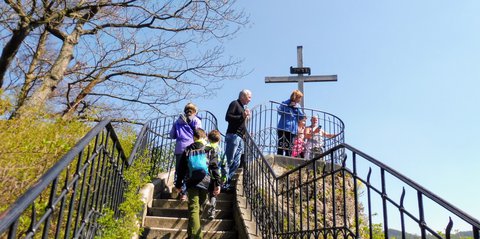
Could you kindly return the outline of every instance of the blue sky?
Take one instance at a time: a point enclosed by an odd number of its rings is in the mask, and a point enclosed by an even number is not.
[[[480,168],[480,106],[480,80],[480,1],[407,0],[401,1],[321,1],[317,0],[299,1],[282,1],[264,0],[253,3],[249,1],[239,1],[240,7],[250,14],[251,24],[226,45],[227,54],[246,59],[242,68],[252,72],[242,80],[225,82],[222,90],[209,99],[196,102],[200,108],[212,111],[219,118],[221,130],[226,130],[224,115],[229,102],[235,99],[242,88],[249,88],[253,93],[251,107],[269,100],[283,101],[298,84],[264,84],[264,76],[289,76],[289,66],[296,66],[296,46],[303,45],[304,65],[312,68],[312,75],[338,74],[338,82],[305,83],[305,106],[329,112],[341,118],[346,126],[346,142],[390,166],[476,218],[480,219],[480,206],[477,201],[480,197],[478,172]]]

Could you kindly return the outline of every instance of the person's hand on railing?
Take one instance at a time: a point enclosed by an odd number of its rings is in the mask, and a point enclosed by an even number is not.
[[[338,136],[338,134],[327,134],[325,135],[326,137],[332,139],[330,138],[334,138]]]
[[[249,119],[251,115],[251,113],[250,109],[246,108],[244,112],[244,115],[245,119]]]

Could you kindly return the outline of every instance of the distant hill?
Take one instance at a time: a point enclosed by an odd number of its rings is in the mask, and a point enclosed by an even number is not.
[[[389,228],[388,233],[389,238],[402,238],[402,232],[398,230],[394,229],[390,229]],[[421,238],[421,236],[413,234],[407,233],[406,232],[405,238],[408,239],[416,239]]]
[[[463,232],[458,232],[454,234],[451,235],[451,239],[462,239],[473,238],[473,233],[470,231],[461,231]],[[390,229],[388,230],[389,238],[395,238],[399,239],[402,238],[402,232],[398,230],[394,229]],[[406,233],[405,237],[407,238],[405,239],[419,239],[422,237],[419,235],[407,233]],[[434,239],[437,238],[431,235],[427,235],[427,238],[430,239]]]
[[[451,237],[454,238],[473,238],[473,232],[469,231],[461,231],[463,232],[459,232],[453,235],[457,236],[459,237]]]

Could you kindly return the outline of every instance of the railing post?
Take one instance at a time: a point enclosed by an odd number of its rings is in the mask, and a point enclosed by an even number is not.
[[[46,209],[47,210],[52,210],[53,212],[53,201],[55,201],[55,196],[57,188],[58,182],[58,178],[55,178],[53,182],[52,183],[51,190],[50,192],[48,205]],[[51,218],[51,216],[49,215],[46,220],[43,230],[42,238],[48,238],[49,229]]]
[[[384,231],[385,237],[386,239],[389,238],[388,235],[388,221],[387,204],[387,194],[386,189],[385,174],[385,170],[383,169],[381,169],[381,176],[382,194],[382,199],[383,215],[384,221],[383,219],[384,225]]]
[[[315,159],[313,162],[313,178],[315,179],[313,183],[314,183],[313,191],[314,197],[314,221],[315,229],[314,234],[315,238],[319,238],[318,223],[318,214],[317,203],[316,203],[318,199],[317,190],[317,162]]]
[[[419,214],[419,225],[421,232],[421,234],[422,238],[426,238],[425,221],[423,204],[423,200],[422,193],[418,191],[417,190],[417,195]]]
[[[355,219],[355,238],[360,238],[359,218],[359,214],[358,199],[358,194],[357,175],[356,155],[356,154],[354,151],[352,154],[352,159],[353,175],[352,175],[354,187],[354,197],[355,203],[354,201]]]

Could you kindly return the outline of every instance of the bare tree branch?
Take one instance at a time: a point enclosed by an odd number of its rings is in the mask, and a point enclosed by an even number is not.
[[[23,7],[17,1],[17,11],[9,4],[0,4],[0,9],[4,8],[15,17],[0,17],[0,32],[14,32],[9,28],[21,22],[20,12],[35,23],[35,27],[30,27],[16,49],[31,47],[32,51],[23,51],[19,56],[14,52],[11,57],[22,57],[22,61],[13,61],[12,66],[8,65],[5,71],[15,74],[5,78],[9,84],[11,92],[19,92],[23,89],[30,89],[17,100],[19,112],[10,112],[21,116],[23,109],[45,105],[54,106],[55,111],[67,118],[111,115],[118,118],[143,118],[153,112],[163,114],[167,106],[211,94],[221,87],[221,81],[241,78],[244,74],[239,69],[242,61],[226,55],[222,48],[223,41],[237,32],[248,20],[242,11],[237,11],[234,7],[234,1],[222,0],[197,1],[187,0],[160,2],[156,1],[122,0],[43,1],[25,0]],[[42,30],[46,30],[51,37],[45,42],[46,52],[41,59],[33,52],[38,52]],[[37,75],[32,82],[32,71]],[[29,67],[22,62],[31,62]]]

